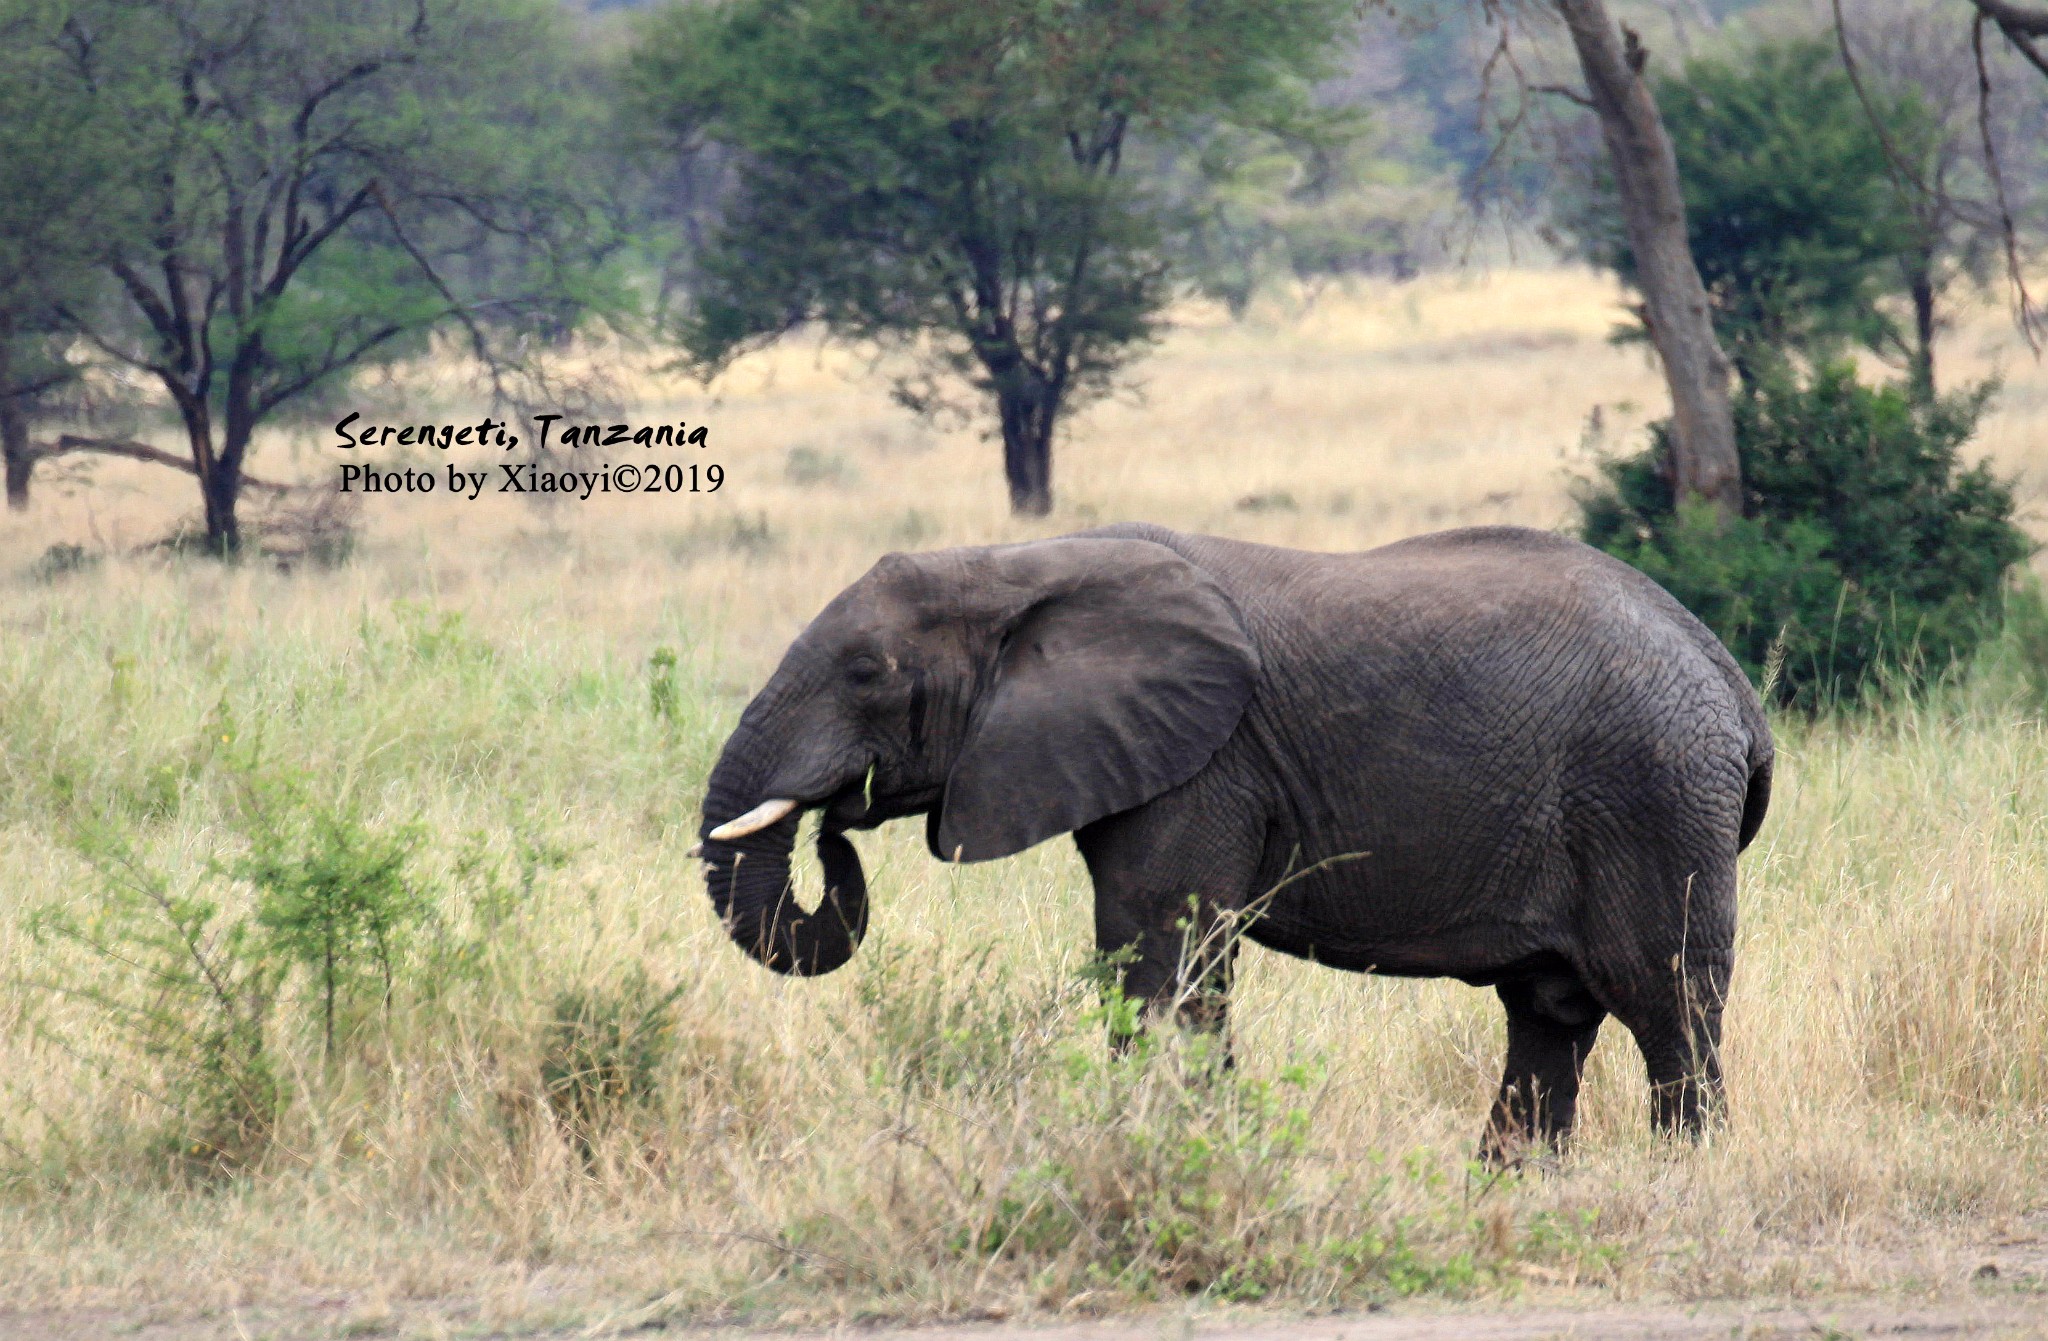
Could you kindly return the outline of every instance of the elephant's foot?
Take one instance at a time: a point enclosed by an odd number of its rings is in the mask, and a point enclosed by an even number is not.
[[[1569,1139],[1570,1111],[1564,1112],[1562,1124],[1555,1109],[1540,1102],[1545,1097],[1539,1089],[1527,1090],[1505,1083],[1479,1142],[1477,1159],[1486,1168],[1499,1171],[1533,1169],[1546,1173],[1558,1170]]]
[[[1561,1172],[1567,1147],[1562,1143],[1515,1134],[1503,1134],[1490,1125],[1481,1137],[1476,1158],[1478,1165],[1492,1173],[1533,1173],[1548,1175]]]

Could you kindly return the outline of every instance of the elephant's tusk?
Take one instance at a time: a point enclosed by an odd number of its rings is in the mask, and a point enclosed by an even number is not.
[[[684,854],[686,858],[696,859],[702,856],[702,844],[698,843],[691,846]]]
[[[726,842],[745,837],[777,823],[798,807],[796,799],[776,798],[764,802],[745,814],[714,829],[707,836],[710,840]]]

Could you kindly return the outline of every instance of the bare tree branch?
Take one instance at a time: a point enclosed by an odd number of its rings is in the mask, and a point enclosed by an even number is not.
[[[1998,221],[1979,210],[1975,203],[1947,191],[1942,180],[1948,164],[1938,164],[1935,180],[1930,183],[1919,167],[1911,163],[1899,149],[1890,131],[1890,118],[1881,113],[1867,89],[1860,60],[1854,54],[1843,9],[1843,0],[1831,0],[1837,43],[1847,76],[1886,157],[1890,173],[1897,184],[1910,187],[1914,192],[1975,228],[1988,230],[1997,226]]]
[[[37,444],[31,448],[30,459],[38,462],[69,454],[83,452],[114,456],[168,467],[196,477],[199,472],[192,461],[146,444],[130,440],[93,438],[64,433],[56,441]],[[276,493],[288,492],[293,486],[265,480],[244,474],[240,481],[246,486]]]
[[[2030,37],[2006,25],[2000,25],[2002,31],[2010,43],[2032,64],[2048,77],[2048,54],[2044,54],[2033,42]]]
[[[255,409],[258,418],[265,417],[290,400],[326,378],[350,366],[376,348],[405,332],[406,326],[390,325],[381,328],[360,340],[345,352],[341,352],[339,340],[330,342],[328,356],[320,363],[299,377],[276,387],[256,400]]]
[[[459,302],[427,258],[414,244],[406,233],[380,184],[374,181],[366,188],[389,223],[394,236],[425,277],[448,305],[448,311],[464,328],[470,339],[473,351],[490,378],[494,402],[506,400],[500,365],[484,333],[465,306]]]
[[[149,322],[167,351],[175,350],[177,342],[177,323],[169,308],[134,268],[124,261],[117,261],[109,267],[137,307]]]
[[[1596,105],[1589,96],[1567,86],[1551,84],[1530,85],[1530,91],[1560,97],[1588,110],[1594,110]]]
[[[2034,37],[2048,37],[2048,8],[2033,8],[2011,3],[2011,0],[1972,0],[1980,15],[2010,32],[2015,30],[2024,35]]]
[[[281,295],[293,276],[309,257],[353,217],[362,210],[374,194],[381,200],[379,184],[372,181],[354,193],[319,226],[308,231],[302,230],[298,238],[286,238],[281,248],[276,270],[265,288],[265,296],[273,299]]]
[[[2017,311],[2017,322],[2032,351],[2037,355],[2042,351],[2037,331],[2042,319],[2032,306],[2019,251],[2017,232],[1995,146],[1990,111],[1992,89],[1983,40],[1987,19],[1981,12],[1972,26],[1972,46],[1978,78],[1978,117],[1980,134],[1999,209],[2009,280],[2013,289]]]
[[[1859,64],[1851,48],[1841,0],[1831,0],[1837,44],[1849,81],[1884,153],[1889,173],[1897,184],[1910,186],[1923,196],[1931,197],[1932,193],[1915,166],[1909,163],[1898,149],[1887,127],[1887,118],[1880,114],[1866,88]]]
[[[1987,21],[1996,24],[2008,43],[2044,75],[2048,77],[2048,55],[2033,43],[2036,38],[2048,38],[2048,9],[2019,5],[2007,0],[1970,0],[1978,11],[1976,21],[1980,26]]]

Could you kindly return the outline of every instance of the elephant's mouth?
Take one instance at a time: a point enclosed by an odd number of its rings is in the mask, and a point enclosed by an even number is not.
[[[865,776],[862,781],[841,789],[816,804],[822,811],[822,825],[827,831],[871,830],[891,820],[923,814],[937,806],[943,795],[943,787],[929,786],[911,790],[886,792],[878,790]]]
[[[815,811],[821,814],[820,834],[872,830],[891,820],[926,814],[937,809],[943,798],[944,786],[933,785],[902,792],[879,793],[874,790],[871,775],[865,773],[860,780],[823,795],[804,798],[774,798],[712,830],[703,841],[691,848],[687,856],[704,857],[706,843],[730,843],[768,829],[792,816],[798,820]]]

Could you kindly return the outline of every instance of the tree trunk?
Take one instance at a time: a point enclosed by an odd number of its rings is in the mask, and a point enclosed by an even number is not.
[[[1908,389],[1915,400],[1924,404],[1932,401],[1936,393],[1934,355],[1936,328],[1935,295],[1930,257],[1919,257],[1911,264],[1908,281],[1914,316],[1914,344],[1909,352]]]
[[[1005,470],[1014,515],[1043,516],[1051,512],[1051,447],[1058,406],[1057,398],[1049,387],[1029,369],[1020,369],[998,387],[999,414],[1003,439]]]
[[[1647,321],[1672,396],[1671,479],[1677,497],[1709,501],[1725,516],[1740,515],[1742,493],[1728,383],[1730,366],[1713,330],[1708,298],[1691,253],[1675,155],[1653,97],[1641,74],[1648,55],[1633,30],[1616,28],[1603,0],[1552,0],[1569,29],[1612,164]]]
[[[217,460],[200,482],[205,508],[208,552],[220,557],[229,557],[239,552],[241,541],[236,511],[239,489],[234,473],[227,463]]]
[[[28,434],[28,423],[19,398],[11,393],[14,387],[10,350],[12,331],[0,324],[0,460],[4,460],[5,492],[8,509],[21,512],[28,508],[30,482],[35,462]]]
[[[29,437],[27,420],[17,400],[11,397],[0,396],[0,457],[4,457],[5,490],[7,506],[11,511],[26,511],[30,500],[30,483],[36,460]]]
[[[259,365],[263,356],[261,334],[252,336],[238,352],[227,379],[221,448],[202,484],[208,499],[209,544],[215,553],[228,558],[239,552],[241,541],[236,509],[244,481],[243,468],[257,420],[251,400],[250,370]]]
[[[187,417],[188,435],[191,441],[194,466],[202,498],[207,551],[218,557],[231,557],[239,552],[241,540],[236,509],[241,485],[240,466],[242,452],[231,439],[217,455],[213,449],[210,417],[202,415]],[[233,427],[231,423],[228,437],[233,438]]]

